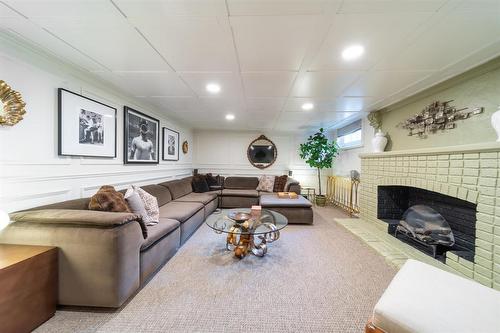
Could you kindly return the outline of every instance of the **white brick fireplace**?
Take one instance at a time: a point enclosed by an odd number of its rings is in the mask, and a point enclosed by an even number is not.
[[[485,144],[379,153],[361,155],[360,217],[365,221],[372,223],[380,229],[387,229],[387,224],[377,218],[377,186],[410,186],[465,200],[477,205],[475,240],[475,248],[473,260],[467,260],[447,251],[445,263],[454,270],[487,286],[500,290],[500,199],[499,160],[500,144],[496,143]]]

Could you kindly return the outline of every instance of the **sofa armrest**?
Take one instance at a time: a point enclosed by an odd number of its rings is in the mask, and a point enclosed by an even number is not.
[[[285,186],[285,191],[288,192],[294,192],[298,194],[301,194],[301,187],[299,182],[294,179],[289,177]]]
[[[135,221],[140,225],[144,240],[148,237],[147,228],[141,216],[132,213],[124,212],[108,212],[88,210],[56,209],[43,209],[39,210],[23,211],[10,214],[10,219],[14,222],[19,222],[45,224],[73,225],[76,226],[89,227],[110,228],[126,224]]]
[[[41,209],[43,210],[24,211],[10,214],[10,217],[13,222],[25,222],[51,224],[68,224],[86,226],[111,227],[125,224],[134,221],[140,220],[141,217],[132,213],[127,213],[107,212],[87,210],[54,209]]]
[[[11,244],[21,244],[55,246],[59,248],[59,256],[58,303],[62,305],[108,307],[119,307],[132,295],[136,292],[140,285],[140,248],[144,241],[144,236],[141,232],[139,217],[130,213],[118,213],[81,210],[58,210],[52,209],[11,214],[11,219],[15,221],[0,232],[0,243]]]

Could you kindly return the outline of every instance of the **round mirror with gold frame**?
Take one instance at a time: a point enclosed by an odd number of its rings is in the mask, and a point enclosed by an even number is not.
[[[0,100],[2,103],[2,110],[0,113],[0,125],[12,126],[16,124],[22,120],[25,113],[26,113],[25,108],[26,105],[22,98],[21,94],[10,87],[7,83],[0,79]]]
[[[275,162],[278,153],[275,144],[265,136],[261,135],[250,143],[247,150],[247,155],[248,159],[253,166],[260,169],[264,169],[269,167]]]

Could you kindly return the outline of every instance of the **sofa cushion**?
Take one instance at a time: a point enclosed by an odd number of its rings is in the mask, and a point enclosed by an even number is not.
[[[169,190],[166,187],[159,185],[152,184],[154,185],[149,185],[141,186],[142,189],[152,195],[156,197],[158,202],[158,205],[161,206],[173,200]]]
[[[194,192],[179,198],[174,201],[181,202],[197,202],[202,203],[205,205],[217,198],[217,193],[212,192],[198,193],[194,193]]]
[[[310,207],[313,205],[310,201],[299,195],[296,199],[289,199],[285,198],[283,199],[279,198],[276,194],[270,194],[266,195],[260,195],[260,205],[263,207],[287,207],[291,208],[296,207]]]
[[[275,176],[275,180],[274,185],[273,192],[283,192],[285,191],[285,187],[288,179],[288,176],[287,175],[283,175],[281,176]]]
[[[259,183],[259,179],[256,177],[227,177],[224,182],[224,188],[229,189],[250,189],[255,190],[257,187]]]
[[[185,178],[177,180],[161,183],[158,185],[164,186],[168,188],[171,194],[173,200],[188,194],[192,192],[191,177],[187,177],[189,178]]]
[[[269,192],[273,192],[274,184],[275,180],[275,176],[264,175],[259,178],[259,183],[256,189],[259,191]]]
[[[195,175],[192,180],[192,184],[193,192],[198,193],[202,193],[210,191],[208,183],[205,176],[203,175]]]
[[[127,190],[125,194],[126,199],[134,213],[142,216],[143,220],[147,225],[157,223],[159,219],[159,207],[158,202],[156,197],[150,194],[143,189],[139,187],[131,185]]]
[[[167,218],[174,219],[182,223],[184,222],[194,215],[200,210],[204,208],[204,204],[197,202],[188,202],[172,201],[160,207],[160,218]]]
[[[176,220],[167,218],[160,218],[158,223],[153,225],[147,226],[148,233],[148,237],[144,240],[141,246],[141,251],[146,249],[168,234],[173,231],[180,226],[180,222]]]
[[[259,194],[257,190],[247,189],[223,189],[222,192],[222,196],[231,196],[250,197],[259,197]]]
[[[398,272],[374,308],[372,323],[378,328],[388,332],[414,333],[447,332],[497,332],[500,325],[499,307],[500,303],[500,292],[459,276],[418,261],[409,259]]]
[[[206,180],[210,188],[212,186],[217,186],[221,185],[221,180],[219,175],[215,176],[214,176],[210,173],[205,174]]]

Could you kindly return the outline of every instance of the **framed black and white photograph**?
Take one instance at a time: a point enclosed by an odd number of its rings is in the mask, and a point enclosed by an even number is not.
[[[103,157],[116,158],[117,109],[100,102],[62,88],[58,88],[58,154],[66,156]]]
[[[160,124],[159,120],[126,106],[124,108],[124,164],[134,163],[155,164],[159,163],[159,130]]]
[[[163,127],[163,150],[162,159],[169,161],[179,161],[179,134],[178,132],[165,127]]]

